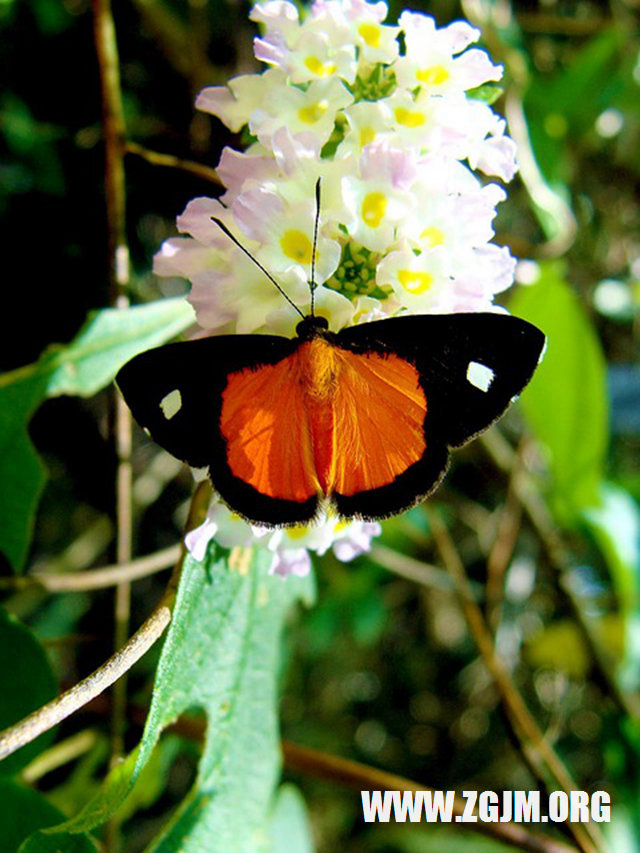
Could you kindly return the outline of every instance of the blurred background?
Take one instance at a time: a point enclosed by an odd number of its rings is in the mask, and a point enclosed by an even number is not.
[[[438,789],[532,789],[540,786],[514,738],[497,689],[480,657],[447,571],[460,558],[510,678],[581,789],[611,791],[614,823],[605,829],[616,853],[640,850],[640,372],[637,366],[640,293],[640,37],[638,0],[543,0],[520,3],[442,0],[410,4],[444,24],[462,15],[483,29],[483,44],[505,68],[504,93],[493,108],[507,115],[522,165],[497,219],[497,238],[520,259],[519,281],[504,299],[509,309],[540,324],[553,341],[544,369],[501,426],[456,455],[450,475],[433,502],[450,531],[444,540],[423,507],[388,522],[371,556],[344,566],[329,556],[317,561],[318,603],[290,622],[283,646],[281,722],[285,739],[389,771]],[[109,304],[99,78],[89,0],[0,0],[4,86],[0,98],[0,206],[5,257],[2,366],[6,371],[34,361],[48,345],[73,339],[89,311]],[[124,0],[114,6],[128,138],[142,148],[215,167],[224,144],[241,145],[217,120],[193,110],[199,89],[254,69],[249,4],[216,0]],[[115,454],[111,433],[112,396],[106,391],[88,399],[64,396],[46,401],[31,418],[29,431],[48,472],[26,567],[61,573],[113,563]],[[5,607],[30,627],[43,644],[61,686],[71,686],[113,652],[113,590],[54,593],[12,586],[5,562]],[[359,793],[316,778],[313,769],[285,766],[284,772],[305,794],[317,850],[388,851],[491,851],[502,847],[458,828],[363,824]],[[132,302],[185,293],[186,283],[152,276],[152,257],[191,197],[218,194],[217,185],[182,169],[152,164],[139,151],[126,155],[127,233],[133,261]],[[148,554],[177,543],[192,483],[190,473],[135,434],[135,553]],[[90,732],[72,757],[33,772],[28,780],[67,814],[75,814],[101,782],[108,762],[108,699],[100,699],[60,726],[58,741]],[[154,768],[154,785],[129,807],[123,825],[125,851],[141,851],[185,795],[197,770],[198,744],[180,731],[165,738]],[[130,675],[128,748],[138,742],[158,653],[154,648]],[[151,612],[167,582],[164,574],[134,583],[131,620],[134,628]],[[392,1],[388,20],[395,21],[404,6]]]

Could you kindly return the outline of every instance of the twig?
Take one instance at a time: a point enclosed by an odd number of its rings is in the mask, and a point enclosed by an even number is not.
[[[125,581],[131,582],[166,569],[175,564],[180,554],[180,545],[173,545],[149,555],[121,564],[115,564],[92,570],[61,573],[52,573],[40,572],[20,577],[0,578],[0,589],[22,590],[27,588],[38,587],[54,593],[84,591],[107,588]]]
[[[124,165],[125,122],[122,102],[117,44],[110,0],[93,0],[94,36],[100,76],[105,157],[105,195],[107,218],[111,304],[122,310],[128,309],[129,251],[126,236],[126,189]],[[117,460],[116,485],[116,559],[118,563],[129,563],[132,553],[132,479],[131,456],[132,438],[131,415],[121,396],[115,391],[115,444]],[[125,715],[127,682],[124,669],[114,686],[114,698],[111,725],[111,761],[112,767],[119,761],[124,751]],[[123,580],[116,587],[114,607],[114,647],[121,648],[129,634],[131,587],[129,580]],[[113,851],[117,848],[118,823],[115,817],[107,828],[107,849]]]
[[[565,594],[591,654],[599,675],[606,686],[611,696],[622,712],[633,718],[640,718],[640,701],[636,695],[627,693],[622,690],[615,676],[615,668],[601,647],[588,620],[585,616],[579,599],[567,578],[567,574],[573,567],[570,553],[556,527],[544,501],[530,476],[522,468],[519,475],[514,482],[514,487],[519,500],[535,529],[552,565],[559,574],[559,584]],[[502,471],[509,471],[513,465],[515,455],[513,450],[495,428],[479,439],[494,462]]]
[[[155,610],[125,645],[89,676],[61,695],[14,725],[0,733],[0,761],[46,731],[52,728],[85,705],[113,684],[137,662],[162,634],[169,623],[186,549],[181,545],[181,553],[161,600]],[[193,494],[185,531],[191,530],[199,524],[205,516],[211,495],[211,488],[208,482],[201,482]]]
[[[222,186],[222,182],[215,169],[195,161],[181,159],[175,156],[154,151],[134,142],[128,141],[126,144],[126,152],[137,156],[154,165],[178,169],[194,175],[206,181]]]
[[[507,568],[512,557],[519,533],[521,518],[521,505],[517,497],[515,486],[515,481],[520,472],[520,458],[516,456],[514,465],[511,471],[505,504],[500,511],[495,540],[487,558],[486,604],[485,610],[488,622],[495,633],[499,624],[504,591],[504,579]]]
[[[361,790],[397,790],[424,791],[428,790],[425,786],[412,780],[359,763],[285,741],[281,744],[286,768]],[[536,853],[575,853],[575,848],[536,833],[528,832],[515,824],[485,823],[480,821],[459,824],[464,828],[488,835],[515,846],[521,850]],[[462,815],[466,801],[456,796],[453,809],[453,816]]]
[[[98,742],[98,736],[95,730],[87,729],[77,733],[55,745],[39,755],[25,767],[21,774],[22,780],[31,785],[47,774],[82,756],[91,749]]]
[[[5,758],[46,731],[54,727],[112,685],[134,665],[156,641],[162,634],[170,621],[172,601],[165,598],[162,602],[125,645],[89,676],[61,695],[26,717],[20,722],[0,733],[0,760]]]
[[[541,781],[547,786],[548,781],[544,771],[545,765],[558,785],[566,792],[577,789],[577,785],[558,756],[546,740],[507,671],[496,654],[491,633],[478,606],[474,601],[464,565],[452,540],[438,513],[426,503],[425,508],[437,548],[445,565],[453,577],[459,596],[460,603],[470,631],[499,692],[503,705],[513,725],[513,729],[523,749],[527,754]],[[606,850],[604,839],[598,829],[588,824],[567,823],[567,827],[581,850],[587,853]]]

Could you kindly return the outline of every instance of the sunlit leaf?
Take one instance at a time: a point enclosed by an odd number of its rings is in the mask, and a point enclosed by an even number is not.
[[[620,680],[626,689],[636,689],[640,683],[640,511],[635,501],[627,492],[609,483],[602,487],[600,506],[585,509],[584,518],[606,559],[617,595],[618,603],[623,618],[625,655],[619,673]]]
[[[45,472],[27,432],[28,423],[34,411],[45,398],[64,394],[91,396],[108,384],[122,364],[140,351],[163,343],[185,329],[193,320],[192,308],[182,299],[170,299],[122,311],[108,309],[93,313],[71,343],[49,347],[36,363],[0,375],[0,480],[3,485],[0,495],[0,549],[17,570],[24,564],[30,541],[34,516],[45,480]]]
[[[313,853],[314,849],[311,837],[311,829],[304,799],[297,788],[291,784],[285,784],[279,788],[272,816],[270,831],[271,835],[272,853]]]
[[[522,394],[520,403],[533,433],[547,448],[552,479],[550,496],[558,516],[566,522],[576,521],[584,508],[597,505],[600,499],[600,490],[609,438],[605,361],[600,344],[590,320],[573,291],[565,280],[561,268],[554,263],[541,266],[540,278],[535,285],[520,288],[508,305],[513,313],[538,325],[548,337],[547,351],[530,384]]]
[[[108,778],[103,791],[79,815],[50,835],[37,834],[24,853],[53,853],[72,833],[84,832],[104,822],[123,801],[149,759],[163,729],[187,710],[201,708],[207,713],[207,731],[195,786],[150,850],[216,853],[231,850],[270,851],[270,816],[273,793],[279,774],[280,758],[277,710],[280,635],[285,617],[296,599],[310,600],[312,588],[311,578],[281,578],[268,575],[269,556],[245,551],[232,569],[225,556],[210,556],[201,564],[190,558],[185,563],[172,621],[160,658],[153,697],[143,737],[137,749]]]

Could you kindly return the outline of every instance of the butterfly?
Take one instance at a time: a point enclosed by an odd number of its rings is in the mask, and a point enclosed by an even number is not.
[[[313,265],[311,312],[298,323],[294,338],[270,335],[223,335],[166,345],[139,354],[121,368],[116,380],[135,418],[159,445],[194,468],[207,468],[213,487],[232,510],[251,522],[273,527],[309,523],[328,506],[342,518],[380,519],[403,511],[427,497],[438,486],[448,466],[450,449],[460,447],[493,424],[531,379],[543,351],[546,336],[532,324],[508,314],[467,313],[397,316],[330,332],[328,321],[313,311]],[[219,220],[214,220],[246,254],[250,254]]]

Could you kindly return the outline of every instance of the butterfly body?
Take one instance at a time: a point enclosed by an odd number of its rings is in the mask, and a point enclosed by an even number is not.
[[[135,417],[160,445],[195,468],[208,468],[213,485],[230,507],[248,520],[265,525],[288,525],[310,522],[327,502],[343,518],[381,518],[401,511],[427,496],[439,484],[448,464],[449,448],[460,446],[493,423],[528,382],[538,362],[545,338],[532,324],[508,315],[475,313],[399,317],[363,324],[332,333],[322,317],[307,317],[299,323],[295,338],[266,335],[218,336],[160,347],[135,357],[121,369],[116,379]]]

